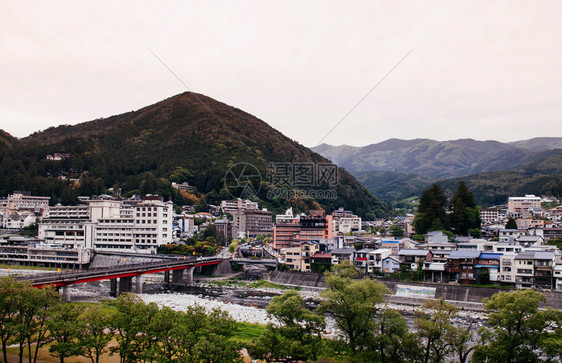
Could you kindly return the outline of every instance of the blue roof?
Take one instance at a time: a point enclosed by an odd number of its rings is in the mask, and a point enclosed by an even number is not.
[[[382,240],[381,243],[398,243],[401,241],[395,240]]]
[[[482,252],[480,256],[480,259],[495,259],[499,260],[500,258],[503,254],[501,253],[490,253]]]

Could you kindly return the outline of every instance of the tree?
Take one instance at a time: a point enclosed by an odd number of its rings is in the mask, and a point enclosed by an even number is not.
[[[473,229],[469,229],[468,232],[469,235],[474,238],[480,238],[482,234],[482,232],[481,228],[471,228]]]
[[[470,229],[481,229],[481,222],[479,210],[474,200],[473,194],[468,189],[465,183],[462,180],[458,185],[456,192],[451,199],[450,208],[452,212],[451,215],[451,228],[459,235],[467,235]]]
[[[287,359],[307,361],[317,359],[321,344],[321,334],[325,324],[323,316],[310,311],[306,308],[304,300],[297,291],[291,290],[282,295],[274,297],[267,308],[267,312],[279,321],[279,325],[269,324],[266,331],[262,334],[259,340],[253,342],[250,351],[253,357],[268,360],[276,360]]]
[[[89,359],[94,363],[98,363],[101,355],[107,351],[107,345],[113,339],[113,334],[109,328],[110,325],[109,316],[101,311],[100,307],[93,307],[88,309],[84,315],[78,320],[79,330],[76,343],[79,350],[78,354]]]
[[[58,293],[53,287],[44,287],[40,289],[33,288],[28,284],[24,284],[17,292],[15,296],[16,300],[14,308],[15,315],[14,326],[15,332],[14,336],[19,348],[20,363],[23,359],[24,349],[27,345],[29,360],[36,363],[39,349],[48,342],[46,338],[47,334],[46,323],[52,309],[60,303],[60,298]],[[36,348],[32,355],[32,347]]]
[[[152,336],[146,332],[146,328],[150,325],[159,308],[153,303],[147,305],[137,296],[130,294],[121,294],[116,301],[116,311],[112,316],[110,322],[111,328],[116,332],[115,336],[118,346],[110,348],[110,352],[119,354],[121,363],[141,361],[145,361],[147,353],[152,346]]]
[[[507,223],[505,227],[505,229],[517,229],[517,224],[515,220],[513,218],[509,217]]]
[[[326,283],[327,289],[320,293],[323,299],[320,305],[320,311],[324,312],[335,320],[337,326],[345,336],[348,346],[353,356],[359,350],[372,344],[372,332],[375,328],[376,316],[378,309],[377,304],[382,303],[385,295],[389,290],[380,282],[365,278],[360,280],[351,279],[357,276],[357,272],[349,260],[345,262],[334,266],[334,271],[326,274]]]
[[[449,224],[445,210],[447,199],[443,191],[439,185],[433,184],[430,188],[423,193],[420,199],[420,203],[413,224],[417,234],[425,234],[432,230],[439,230],[448,229]]]
[[[539,357],[538,349],[543,348],[545,353],[560,356],[561,339],[560,334],[560,324],[562,320],[559,312],[551,310],[539,311],[539,304],[547,299],[544,294],[531,290],[518,290],[511,292],[501,292],[483,300],[484,305],[489,314],[489,318],[486,326],[480,329],[481,340],[480,345],[475,350],[473,357],[474,362],[526,362],[537,361]],[[554,346],[559,349],[550,349]],[[554,345],[548,344],[554,341]]]
[[[238,247],[239,243],[238,240],[234,239],[233,239],[228,248],[229,251],[232,255],[235,252]]]
[[[473,334],[471,331],[473,323],[471,322],[468,326],[464,327],[456,325],[451,326],[448,331],[446,335],[445,340],[449,343],[452,350],[456,355],[460,363],[466,363],[471,353],[477,346],[473,340]]]
[[[451,351],[451,343],[446,339],[453,327],[451,320],[456,314],[457,308],[451,304],[447,303],[443,298],[438,300],[428,300],[423,306],[423,311],[419,313],[419,317],[415,321],[416,330],[418,334],[424,341],[424,362],[439,362],[445,358]]]
[[[419,340],[415,334],[409,332],[408,326],[405,318],[398,312],[394,310],[387,309],[382,312],[376,324],[376,328],[374,332],[374,339],[375,343],[373,347],[377,353],[377,357],[371,357],[376,361],[380,360],[381,363],[391,362],[414,361],[424,353]]]
[[[479,284],[484,285],[489,284],[490,282],[490,276],[488,268],[482,268],[478,270],[477,280]]]
[[[3,362],[8,362],[7,357],[7,349],[8,343],[16,332],[15,329],[15,321],[16,317],[15,313],[18,291],[24,288],[25,283],[21,282],[16,282],[12,277],[2,277],[0,280],[0,339],[2,343],[3,357]]]
[[[77,344],[77,338],[80,332],[79,317],[83,313],[83,308],[77,305],[71,304],[58,304],[52,311],[46,323],[46,326],[50,333],[50,339],[53,343],[49,347],[49,351],[53,356],[58,357],[61,363],[63,363],[65,358],[73,356],[79,355],[80,350]]]
[[[392,236],[397,237],[401,237],[404,235],[404,231],[399,225],[393,224],[389,229]]]

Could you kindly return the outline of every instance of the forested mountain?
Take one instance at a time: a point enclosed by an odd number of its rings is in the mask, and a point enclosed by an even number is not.
[[[437,141],[426,139],[403,140],[397,139],[390,139],[383,142],[362,147],[354,147],[345,145],[337,146],[322,144],[312,149],[353,173],[373,171],[389,171],[401,173],[413,173],[429,179],[435,180],[491,171],[507,170],[519,168],[527,163],[543,159],[548,156],[544,152],[562,147],[562,138],[538,138],[529,140],[510,143],[503,143],[496,141],[480,141],[469,139],[463,139],[447,141]]]
[[[267,168],[271,161],[284,164],[296,163],[331,164],[328,160],[285,136],[254,116],[205,96],[192,93],[184,93],[136,111],[70,126],[53,127],[18,140],[3,132],[0,136],[0,167],[2,174],[0,189],[2,196],[17,190],[27,190],[36,195],[52,196],[53,202],[69,203],[77,200],[75,196],[101,193],[110,187],[121,188],[126,196],[135,193],[158,193],[184,203],[214,204],[223,199],[232,199],[225,188],[225,176],[230,167],[239,163],[247,163],[256,167],[261,177],[261,188],[258,195],[263,205],[278,211],[291,205],[298,210],[321,206],[328,210],[342,206],[365,216],[382,215],[388,211],[385,205],[374,197],[346,171],[340,168],[337,183],[314,185],[316,178],[297,187],[303,190],[320,189],[336,191],[337,196],[315,201],[309,198],[283,197],[269,191],[280,190]],[[175,192],[170,186],[171,181],[180,183],[186,181],[206,196]],[[69,157],[60,161],[48,161],[45,156],[55,153],[70,153]],[[289,188],[297,188],[291,183]]]
[[[401,207],[406,206],[400,201],[414,196],[418,196],[434,182],[438,181],[448,192],[449,197],[460,180],[465,180],[480,205],[491,205],[505,202],[508,195],[531,193],[537,194],[550,192],[555,195],[561,195],[561,186],[560,156],[562,152],[562,138],[539,138],[509,143],[502,143],[495,141],[479,141],[467,139],[440,142],[427,139],[404,140],[394,139],[363,147],[355,147],[346,145],[334,146],[323,144],[313,149],[348,170],[375,195],[386,203]]]
[[[506,203],[509,196],[521,196],[527,194],[549,194],[558,197],[562,196],[562,150],[558,149],[556,153],[543,160],[529,163],[521,168],[514,170],[475,174],[462,177],[444,180],[437,182],[445,191],[446,195],[452,195],[459,181],[464,181],[473,194],[476,201],[479,205],[488,206]]]

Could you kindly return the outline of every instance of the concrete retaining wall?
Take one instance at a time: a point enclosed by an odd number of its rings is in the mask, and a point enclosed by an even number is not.
[[[394,296],[397,284],[406,285],[412,285],[430,287],[436,288],[435,298],[444,298],[444,300],[471,303],[481,303],[482,299],[491,297],[492,295],[501,291],[511,291],[509,290],[453,285],[449,284],[427,283],[404,282],[393,280],[382,279],[377,281],[384,283]],[[297,272],[283,272],[275,271],[271,273],[270,281],[277,283],[288,285],[296,285],[306,287],[317,287],[326,288],[325,276],[320,274]],[[548,297],[544,306],[551,307],[557,309],[562,309],[562,293],[558,292],[542,292]]]

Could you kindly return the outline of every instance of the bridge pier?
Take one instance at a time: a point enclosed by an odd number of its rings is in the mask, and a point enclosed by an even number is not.
[[[189,286],[195,285],[194,284],[193,274],[195,269],[196,268],[191,267],[186,269],[185,279],[185,283]]]
[[[110,280],[110,296],[115,297],[117,297],[117,279],[115,278],[111,279]]]
[[[174,284],[178,284],[182,282],[185,269],[179,269],[177,270],[173,270],[172,273],[172,283]]]
[[[70,286],[67,285],[62,287],[62,299],[64,303],[70,302],[71,298],[70,291]]]
[[[142,294],[142,275],[136,275],[135,278],[135,293],[138,294]]]
[[[120,294],[131,292],[132,286],[132,277],[121,277],[119,280],[119,295],[122,295]]]
[[[169,271],[165,271],[164,274],[164,286],[169,287],[170,283],[170,273]]]

